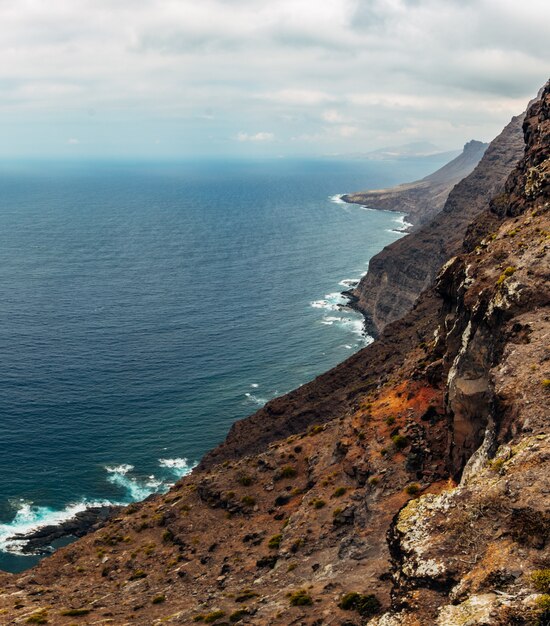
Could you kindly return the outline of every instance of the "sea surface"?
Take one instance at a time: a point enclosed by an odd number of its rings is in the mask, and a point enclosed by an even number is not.
[[[0,163],[0,569],[15,571],[31,566],[39,557],[21,555],[15,533],[68,518],[93,503],[127,503],[164,489],[190,471],[203,454],[220,442],[233,422],[259,409],[266,401],[312,379],[367,344],[359,315],[339,307],[345,301],[339,294],[366,272],[371,256],[402,235],[403,215],[342,204],[337,194],[372,187],[381,187],[419,178],[443,165],[432,160],[391,162],[328,159],[279,161],[117,162],[62,163],[32,162]]]

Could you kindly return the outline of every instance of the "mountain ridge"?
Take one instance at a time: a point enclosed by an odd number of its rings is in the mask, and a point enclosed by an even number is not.
[[[342,364],[235,426],[224,444],[210,454],[192,474],[178,482],[169,493],[125,508],[97,531],[64,548],[22,575],[0,575],[0,616],[6,623],[151,625],[206,623],[218,624],[418,626],[542,626],[550,619],[548,540],[550,492],[548,416],[550,312],[550,87],[548,83],[540,101],[530,107],[523,124],[526,152],[507,180],[503,190],[479,212],[464,250],[448,261],[404,317],[387,325],[378,340]]]

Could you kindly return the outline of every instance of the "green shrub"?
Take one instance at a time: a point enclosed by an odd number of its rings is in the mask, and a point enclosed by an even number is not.
[[[229,616],[230,623],[234,623],[239,622],[242,618],[248,615],[249,615],[249,611],[245,609],[239,609],[235,611]]]
[[[239,603],[252,599],[259,596],[259,594],[249,589],[244,589],[235,597],[235,601]]]
[[[291,606],[309,606],[313,604],[313,600],[306,590],[301,589],[289,594],[289,599]]]
[[[33,624],[48,624],[47,614],[47,610],[43,609],[39,611],[34,613],[27,618],[26,623]]]
[[[405,490],[407,494],[413,496],[417,495],[420,491],[420,486],[416,483],[412,483],[407,486]]]
[[[238,483],[242,485],[243,486],[249,486],[253,484],[253,479],[250,475],[241,474],[237,479]]]
[[[391,416],[388,416],[385,421],[388,426],[392,426],[396,421],[395,417]]]
[[[314,425],[316,426],[312,426],[309,430],[309,435],[312,436],[313,436],[323,431],[324,429],[324,427],[320,425]]]
[[[137,570],[129,577],[129,581],[132,581],[142,579],[146,577],[147,573],[142,570]]]
[[[256,504],[256,499],[251,496],[247,495],[242,497],[241,502],[243,504],[246,506],[252,506]]]
[[[353,610],[358,612],[363,617],[370,617],[376,614],[382,606],[374,594],[363,595],[356,592],[350,592],[342,597],[338,607],[344,610]]]
[[[277,475],[277,478],[282,479],[294,478],[297,474],[297,470],[292,466],[288,465],[281,468]]]
[[[271,537],[268,542],[268,547],[271,549],[279,549],[282,538],[282,534],[278,534]]]
[[[166,599],[165,595],[161,594],[162,595],[155,596],[152,600],[152,604],[160,604],[164,603]]]
[[[322,508],[327,504],[324,500],[316,498],[315,498],[308,503],[316,509],[320,509]]]
[[[332,496],[335,497],[340,497],[344,495],[347,491],[348,490],[344,487],[339,487],[333,492]]]
[[[225,612],[221,610],[211,612],[203,617],[203,621],[206,623],[212,623],[225,616]]]
[[[536,590],[542,593],[546,594],[550,594],[550,569],[543,569],[532,572],[531,576],[531,580]]]
[[[550,379],[543,379],[542,382],[543,387],[548,388],[550,388]]]
[[[403,435],[397,434],[393,436],[392,437],[392,441],[394,445],[397,450],[402,450],[406,448],[409,444],[407,437]]]
[[[59,613],[63,616],[81,616],[89,614],[91,611],[91,609],[87,609],[81,608],[79,609],[65,609]]]

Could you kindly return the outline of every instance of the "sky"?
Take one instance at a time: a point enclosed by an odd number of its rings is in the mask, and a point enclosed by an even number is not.
[[[429,141],[444,149],[456,149],[471,139],[491,141],[514,114],[520,113],[550,75],[550,2],[544,0],[266,0],[0,0],[0,157],[143,157],[348,155],[418,141]]]

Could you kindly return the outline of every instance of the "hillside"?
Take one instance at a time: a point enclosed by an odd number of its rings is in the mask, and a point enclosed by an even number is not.
[[[491,143],[472,172],[460,181],[454,180],[435,216],[415,229],[412,233],[386,247],[370,260],[368,271],[355,288],[348,292],[354,307],[365,315],[367,328],[370,334],[377,336],[386,324],[400,318],[411,309],[421,292],[432,283],[441,265],[460,251],[468,225],[484,208],[492,197],[501,191],[508,176],[523,153],[523,140],[521,127],[524,116],[520,115],[514,118]],[[434,211],[439,206],[436,201],[428,215],[434,215]],[[440,170],[432,175],[437,180],[441,177]],[[433,202],[433,197],[427,197],[425,202]]]
[[[461,154],[435,172],[420,180],[385,189],[367,191],[343,195],[342,199],[347,202],[364,205],[370,208],[401,212],[406,213],[408,221],[416,225],[428,221],[441,210],[449,193],[455,184],[471,173],[482,157],[489,144],[473,140],[466,144]]]
[[[466,250],[449,260],[404,318],[385,326],[378,340],[336,368],[233,426],[226,441],[166,494],[126,508],[97,531],[60,550],[23,575],[0,575],[0,619],[2,624],[100,624],[158,626],[162,624],[216,624],[379,626],[544,626],[550,618],[550,561],[547,548],[550,524],[550,438],[548,434],[550,379],[550,275],[550,83],[526,115],[524,124],[525,154],[507,179],[504,189],[478,212],[475,225],[468,230]]]

